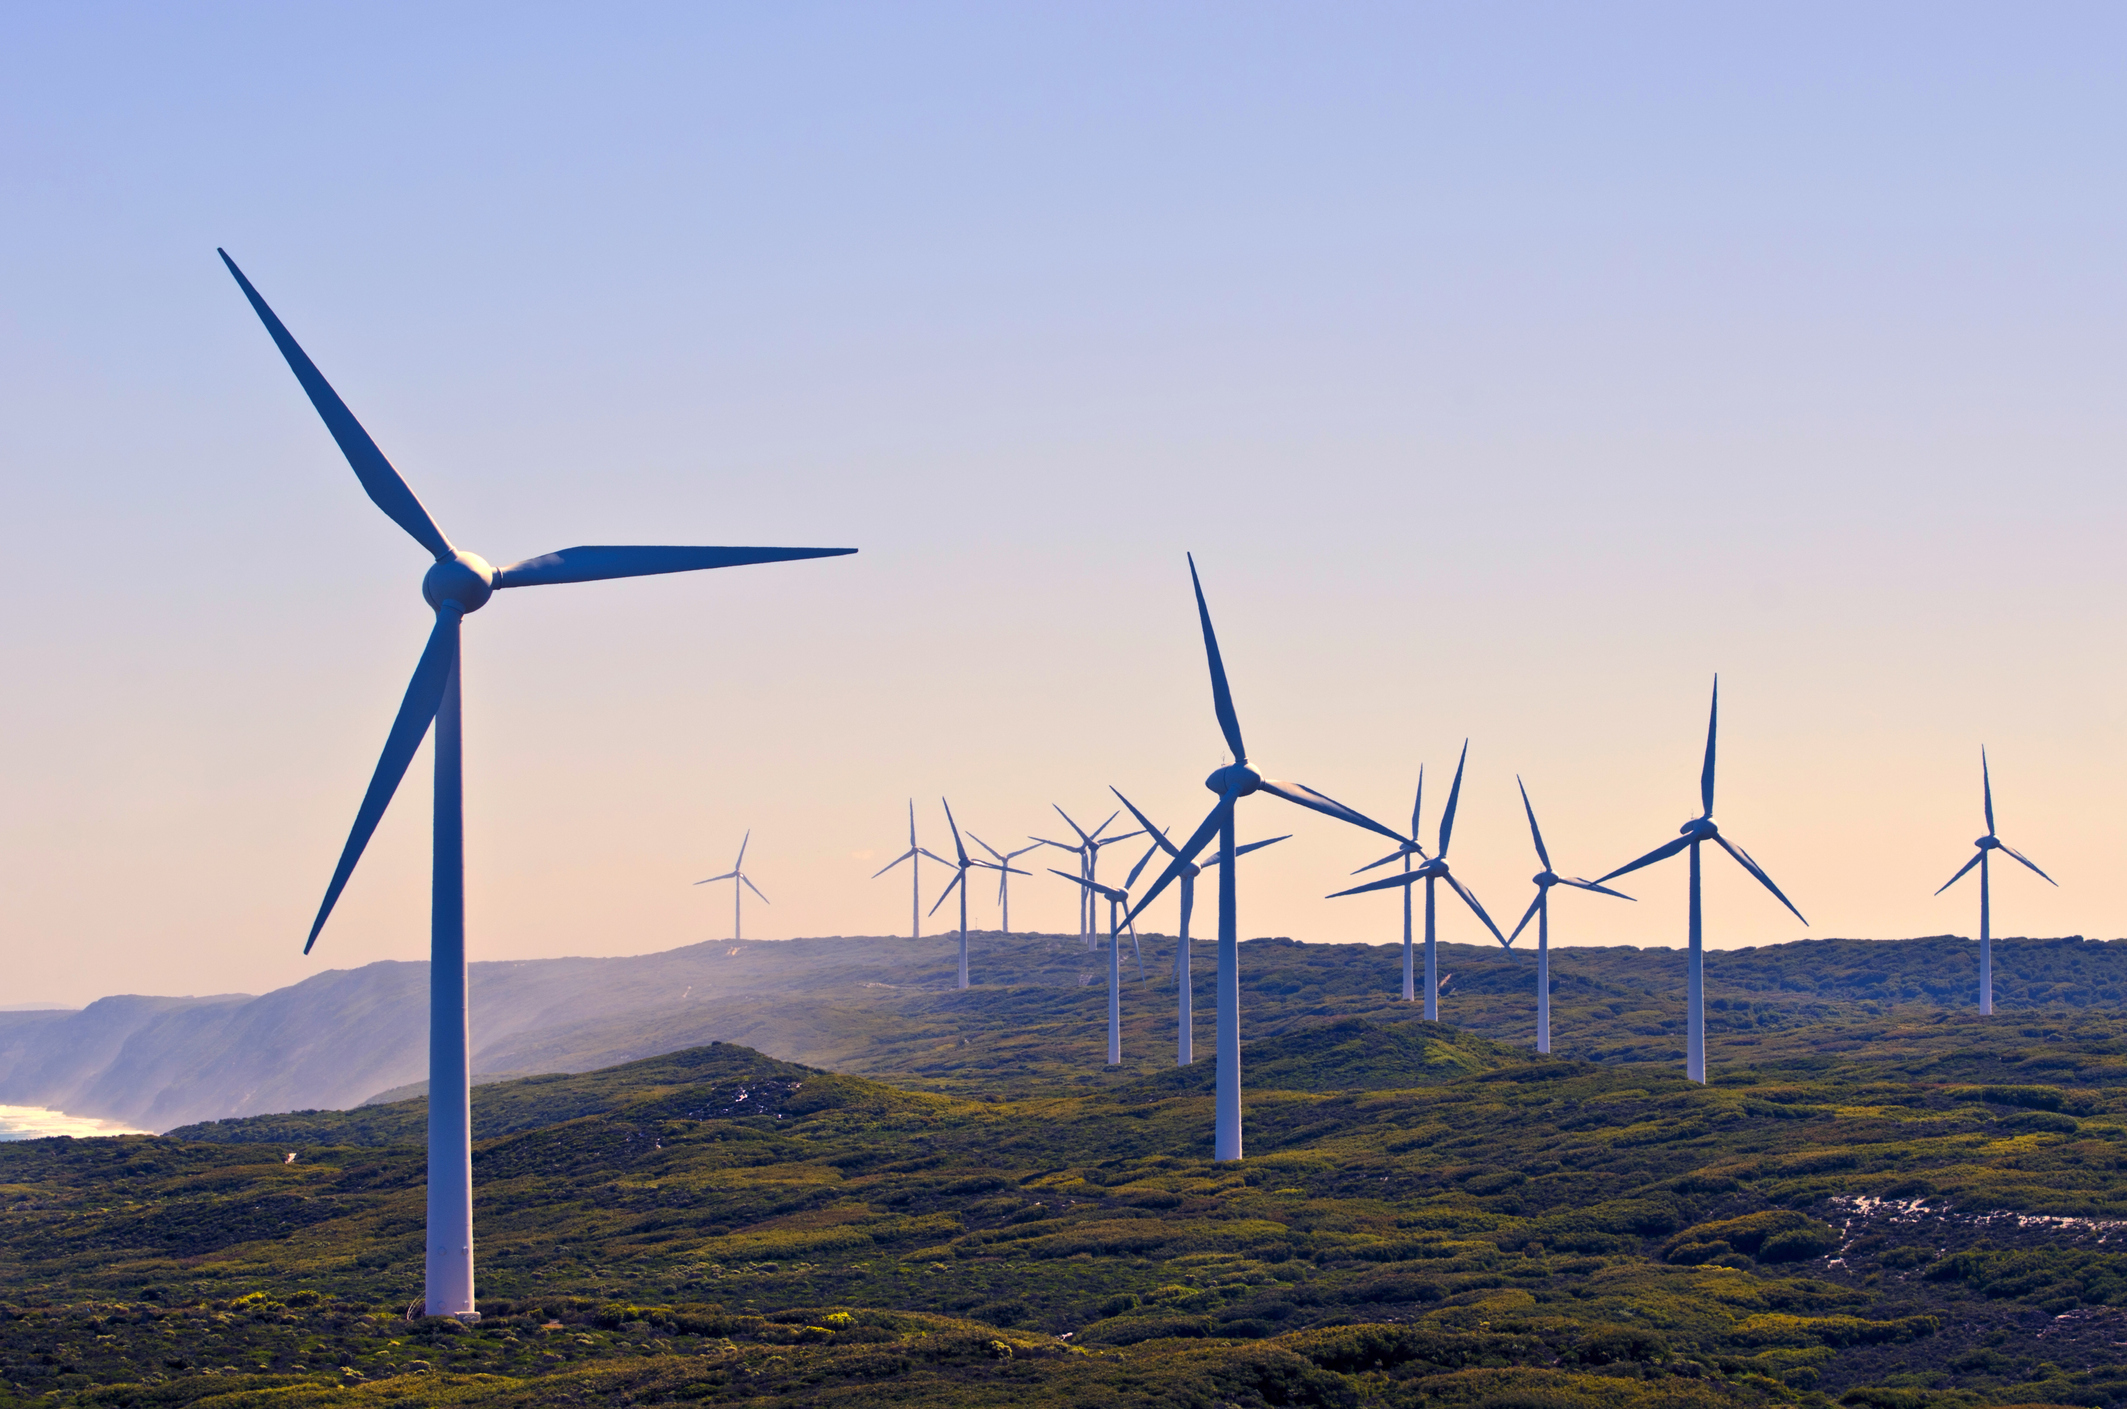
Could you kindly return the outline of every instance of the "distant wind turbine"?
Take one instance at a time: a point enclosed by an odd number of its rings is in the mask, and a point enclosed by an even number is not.
[[[1194,905],[1195,881],[1203,868],[1192,861],[1183,865],[1180,874],[1180,909],[1175,964],[1178,993],[1177,1026],[1177,1066],[1193,1065],[1193,1000],[1190,923]],[[1164,851],[1171,857],[1179,857],[1179,852],[1162,829],[1154,827],[1145,814],[1117,790],[1111,787],[1147,833],[1154,838],[1153,849],[1147,853],[1147,859],[1156,851]],[[1234,853],[1237,857],[1289,838],[1291,833],[1239,846]],[[1218,865],[1218,859],[1214,858],[1204,866]]]
[[[303,949],[309,953],[432,723],[436,733],[432,847],[431,991],[425,1307],[428,1315],[476,1319],[471,1190],[468,1021],[463,887],[463,807],[460,630],[463,617],[482,608],[499,589],[579,582],[846,554],[854,549],[642,546],[578,546],[498,567],[452,543],[301,347],[226,253],[218,251],[373,502],[434,558],[421,589],[436,618]]]
[[[957,888],[960,898],[959,911],[958,976],[957,987],[964,990],[969,987],[967,928],[967,873],[972,869],[989,867],[990,863],[970,859],[962,841],[948,803],[941,799],[953,837],[958,860],[954,867],[955,875],[928,912],[933,914]]]
[[[730,872],[694,883],[696,885],[709,884],[727,880],[734,881],[734,941],[742,939],[741,915],[742,889],[751,889],[764,903],[769,903],[767,898],[742,871],[743,857],[750,839],[750,828],[742,840],[742,844],[733,868]]]
[[[911,904],[912,925],[911,939],[920,939],[920,858],[926,858],[950,867],[951,863],[921,847],[917,842],[912,798],[909,803],[909,850],[873,874],[875,879],[885,874],[904,861],[911,863],[912,868],[911,881],[912,885]]]
[[[1538,994],[1537,1051],[1542,1054],[1550,1053],[1550,982],[1548,964],[1548,896],[1552,887],[1560,884],[1629,900],[1635,899],[1585,879],[1564,877],[1555,874],[1524,785],[1517,774],[1517,782],[1531,829],[1532,839],[1543,869],[1531,879],[1538,889],[1534,899],[1508,939],[1509,945],[1528,924],[1531,917],[1538,918],[1537,978]]]
[[[2021,854],[2000,841],[1996,835],[1991,795],[1991,784],[1985,752],[1982,748],[1983,802],[1987,832],[1975,841],[1976,854],[1934,894],[1940,895],[1976,865],[1980,868],[1980,961],[1979,1006],[1981,1015],[1991,1015],[1994,1008],[1991,954],[1990,880],[1989,853],[1998,849],[2057,886],[2050,876]]]
[[[1000,933],[1009,935],[1009,909],[1008,886],[1009,876],[1015,874],[1026,876],[1032,873],[1011,866],[1011,861],[1022,855],[1040,849],[1043,843],[1038,843],[1006,853],[1000,852],[971,832],[967,835],[997,860],[995,868],[999,871],[998,902],[1001,910]]]
[[[1806,925],[1807,921],[1761,867],[1742,849],[1720,833],[1712,815],[1715,791],[1719,677],[1715,677],[1701,782],[1702,814],[1679,827],[1682,835],[1639,858],[1596,879],[1598,884],[1668,858],[1688,848],[1690,858],[1687,981],[1687,1079],[1703,1084],[1705,1080],[1705,1044],[1703,996],[1703,956],[1701,844],[1716,843]]]
[[[1403,862],[1403,873],[1412,874],[1412,858],[1425,859],[1426,852],[1418,840],[1423,794],[1423,768],[1421,764],[1415,795],[1410,836],[1401,840],[1397,851],[1352,873],[1359,874],[1400,857]],[[1414,972],[1412,898],[1411,885],[1407,883],[1403,886],[1402,909],[1402,997],[1404,1001],[1412,1001],[1416,998]]]
[[[1129,901],[1127,886],[1134,883],[1146,863],[1158,851],[1155,846],[1132,868],[1123,888],[1111,887],[1050,867],[1052,873],[1079,884],[1089,896],[1107,898],[1110,909],[1108,999],[1108,1045],[1107,1066],[1119,1066],[1121,1062],[1119,937],[1124,921],[1120,918]],[[1137,958],[1141,981],[1143,977],[1142,959],[1132,924],[1133,951]]]
[[[1217,1038],[1215,1161],[1239,1160],[1243,1153],[1238,1016],[1238,982],[1235,809],[1238,799],[1261,791],[1401,842],[1400,834],[1305,786],[1266,778],[1250,765],[1213,627],[1191,555],[1189,564],[1211,680],[1215,715],[1233,760],[1207,777],[1205,786],[1219,795],[1218,802],[1143,898],[1129,912],[1132,920],[1172,881],[1177,879],[1216,833],[1220,843]]]
[[[1437,854],[1418,867],[1399,874],[1332,894],[1332,898],[1403,886],[1408,897],[1409,887],[1419,881],[1425,882],[1424,974],[1424,1019],[1437,1020],[1440,983],[1437,974],[1437,923],[1435,881],[1445,881],[1504,947],[1511,946],[1472,892],[1450,872],[1448,858],[1468,747],[1466,739],[1439,828]],[[1359,869],[1363,872],[1403,856],[1407,867],[1419,826],[1418,810],[1414,805],[1412,840],[1400,839],[1399,851]],[[1406,948],[1406,996],[1410,986],[1410,964]]]
[[[1110,836],[1102,835],[1120,813],[1113,813],[1089,834],[1057,805],[1051,805],[1080,838],[1080,843],[1074,846],[1039,837],[1029,837],[1034,841],[1079,855],[1081,862],[1081,876],[1088,881],[1097,881],[1098,852],[1102,847],[1136,836],[1135,831]],[[1080,893],[1080,934],[1091,944],[1097,934],[1092,890],[1082,889]]]

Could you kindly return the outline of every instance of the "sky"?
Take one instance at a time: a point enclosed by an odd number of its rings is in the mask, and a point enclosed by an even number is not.
[[[1536,867],[1514,780],[1525,779],[1561,871],[1594,876],[1657,845],[1694,813],[1710,682],[1723,681],[1719,818],[1808,915],[1807,929],[1722,858],[1708,864],[1708,944],[1976,932],[1972,881],[1934,898],[1980,832],[1979,748],[1990,749],[2001,835],[2060,882],[1996,872],[1999,934],[2127,934],[2118,568],[2127,426],[2127,156],[2118,7],[1927,4],[1177,4],[10,5],[0,24],[0,462],[13,532],[0,566],[0,1005],[143,993],[261,992],[330,968],[426,955],[429,783],[425,748],[312,956],[300,947],[428,628],[421,551],[369,503],[213,251],[229,249],[456,542],[499,563],[586,541],[856,546],[856,557],[505,594],[465,624],[469,948],[475,959],[645,952],[730,934],[724,870],[750,827],[748,937],[904,933],[906,813],[934,852],[950,849],[939,801],[1000,849],[1108,815],[1115,784],[1179,835],[1202,818],[1221,753],[1183,554],[1196,553],[1254,764],[1402,827],[1424,764],[1427,844],[1464,738],[1470,739],[1454,868],[1510,926]],[[1241,836],[1294,835],[1244,864],[1240,933],[1388,943],[1401,933],[1394,896],[1324,900],[1380,841],[1261,796],[1241,804]],[[1554,906],[1554,944],[1682,943],[1682,861],[1630,877],[1635,904],[1573,893]],[[1014,884],[1013,927],[1071,928],[1074,888],[1038,871]],[[995,926],[994,891],[977,885],[971,925]],[[1444,938],[1482,937],[1449,909]]]

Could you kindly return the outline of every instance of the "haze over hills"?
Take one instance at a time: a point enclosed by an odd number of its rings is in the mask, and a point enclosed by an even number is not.
[[[973,935],[976,987],[952,990],[953,940],[868,937],[705,943],[633,957],[484,962],[472,965],[474,1072],[496,1075],[586,1071],[717,1041],[742,1043],[774,1057],[938,1091],[966,1091],[977,1076],[992,1095],[1128,1080],[1172,1066],[1171,939],[1144,936],[1145,979],[1127,964],[1125,1067],[1109,1072],[1099,1064],[1105,962],[1073,936]],[[77,1011],[0,1013],[0,1104],[42,1105],[155,1130],[229,1117],[355,1106],[373,1097],[418,1095],[426,1063],[426,965],[383,962],[329,973],[262,996],[110,997]],[[1951,936],[1899,941],[1811,941],[1707,954],[1710,1031],[1739,1042],[1802,1024],[1877,1016],[1905,1004],[1966,1008],[1976,975],[1975,945]],[[1680,1048],[1683,966],[1675,950],[1567,948],[1554,952],[1556,1052],[1599,1060],[1661,1060]],[[1243,945],[1244,1033],[1252,1041],[1339,1016],[1401,1017],[1394,946],[1309,945],[1262,938]],[[2023,1006],[2118,1004],[2127,988],[2127,943],[2066,939],[1997,941],[1998,1002],[2006,1015]],[[1472,946],[1443,945],[1444,1020],[1497,1042],[1527,1044],[1533,1019],[1529,962]],[[1205,944],[1195,969],[1201,1045],[1209,1036],[1213,971]]]

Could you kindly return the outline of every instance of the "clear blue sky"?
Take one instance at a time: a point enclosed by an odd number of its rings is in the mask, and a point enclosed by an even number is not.
[[[1526,775],[1562,868],[1593,875],[1655,844],[1692,812],[1708,677],[1724,672],[1723,818],[1827,935],[1971,932],[1975,895],[1929,898],[1978,834],[1977,746],[1993,748],[2003,833],[2063,881],[1998,886],[2001,932],[2120,934],[2122,396],[2123,14],[2094,5],[40,6],[0,13],[0,447],[11,525],[0,648],[0,1002],[268,988],[329,966],[425,953],[427,785],[419,764],[313,959],[297,950],[426,629],[419,551],[369,505],[212,252],[231,250],[456,539],[498,562],[588,540],[855,544],[859,558],[512,595],[467,624],[471,923],[475,957],[634,952],[727,933],[728,899],[695,890],[753,826],[758,934],[876,933],[906,924],[906,889],[864,877],[899,849],[910,794],[939,850],[938,794],[1000,846],[1122,787],[1183,829],[1210,803],[1200,777],[1220,761],[1181,555],[1198,552],[1257,762],[1392,821],[1474,736],[1456,863],[1497,913],[1519,914],[1533,866],[1511,779]],[[1300,835],[1250,864],[1243,932],[1389,939],[1394,900],[1321,901],[1371,843],[1264,799],[1242,828]],[[1642,902],[1561,905],[1561,941],[1681,942],[1681,865],[1636,878]],[[1725,873],[1712,889],[1710,942],[1756,944],[1805,931]],[[1072,901],[1055,881],[1020,883],[1014,921],[1068,925]]]

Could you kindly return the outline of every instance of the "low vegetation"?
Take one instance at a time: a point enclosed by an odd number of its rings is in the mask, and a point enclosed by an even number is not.
[[[1523,1045],[1526,970],[1456,950],[1445,1024],[1416,1022],[1386,992],[1397,972],[1387,949],[1249,944],[1248,1160],[1210,1162],[1210,1064],[1175,1070],[1157,976],[1133,989],[1132,1066],[1101,1072],[1098,988],[908,989],[847,1005],[876,1033],[868,1075],[835,1074],[720,1043],[579,1075],[497,1082],[475,1092],[482,1321],[407,1318],[421,1284],[423,1101],[224,1122],[156,1136],[0,1145],[0,1405],[170,1406],[728,1404],[1469,1406],[1473,1409],[1695,1409],[1720,1405],[1940,1409],[2023,1404],[2126,1406],[2127,1024],[2097,1001],[2127,945],[2004,943],[2004,1011],[1988,1022],[1929,990],[1955,941],[1799,945],[1720,957],[1710,1086],[1681,1080],[1669,953],[1573,950],[1560,957],[1559,1053],[1540,1059]]]

